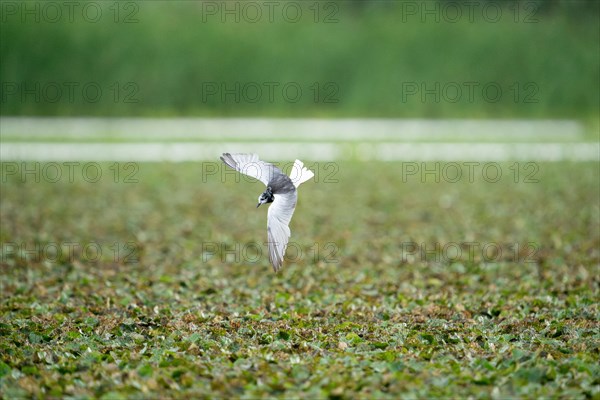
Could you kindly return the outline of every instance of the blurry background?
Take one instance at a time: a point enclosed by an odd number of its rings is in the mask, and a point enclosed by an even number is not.
[[[234,1],[176,2],[2,2],[1,80],[2,154],[3,160],[46,159],[211,160],[230,147],[226,142],[237,142],[237,151],[256,151],[268,158],[295,156],[316,159],[369,158],[438,160],[457,159],[597,160],[599,125],[599,4],[595,1],[475,1],[324,1],[240,2]],[[164,147],[120,149],[120,158],[113,147],[80,149],[48,147],[38,150],[29,144],[42,138],[46,141],[163,141],[196,142],[198,146],[170,150]],[[437,142],[575,142],[549,152],[538,147],[501,149],[493,144],[483,151],[466,152],[464,148],[388,148],[386,142]],[[268,147],[253,144],[258,141],[304,143],[303,151],[291,145]],[[316,149],[305,147],[316,140],[333,143]],[[121,117],[153,118],[125,120]],[[56,117],[86,117],[64,120]],[[52,119],[13,117],[48,117]]]
[[[569,118],[596,120],[599,102],[598,2],[592,0],[481,2],[412,1],[226,2],[76,2],[67,7],[61,2],[2,2],[2,40],[1,45],[2,115],[87,116],[149,116],[356,117],[419,118]]]

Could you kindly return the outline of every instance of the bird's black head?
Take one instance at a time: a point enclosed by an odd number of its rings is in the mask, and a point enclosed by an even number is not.
[[[261,204],[270,203],[274,201],[274,196],[271,187],[267,187],[267,189],[259,196],[258,200],[257,209]]]

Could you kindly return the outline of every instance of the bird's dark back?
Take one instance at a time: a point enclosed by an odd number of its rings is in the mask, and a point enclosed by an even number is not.
[[[274,174],[274,175],[269,182],[268,185],[272,190],[273,194],[285,194],[293,192],[297,189],[296,188],[291,180],[287,175],[281,173],[279,174]]]

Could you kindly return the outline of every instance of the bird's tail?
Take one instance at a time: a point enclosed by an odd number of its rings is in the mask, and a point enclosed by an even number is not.
[[[310,170],[304,166],[303,162],[299,160],[295,160],[292,170],[290,174],[290,178],[296,188],[301,184],[307,181],[313,177],[314,173]]]

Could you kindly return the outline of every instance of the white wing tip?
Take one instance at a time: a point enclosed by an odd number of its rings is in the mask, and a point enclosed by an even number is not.
[[[311,179],[314,175],[313,171],[312,171],[305,167],[302,161],[296,159],[293,166],[292,170],[290,174],[290,178],[296,188],[301,184]]]

